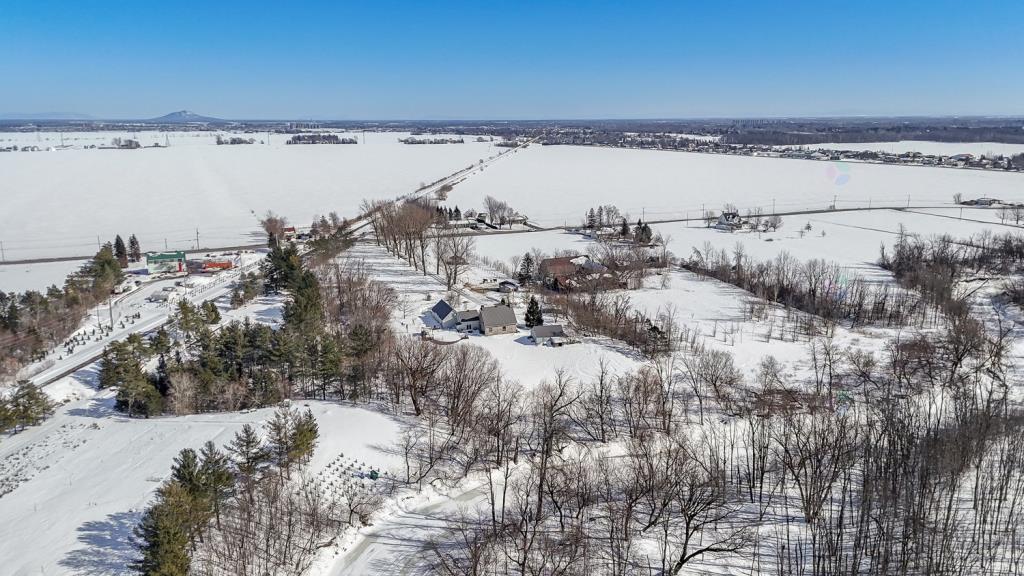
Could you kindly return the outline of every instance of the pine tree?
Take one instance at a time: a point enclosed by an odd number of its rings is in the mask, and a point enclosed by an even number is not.
[[[305,413],[294,419],[294,423],[289,458],[290,462],[301,463],[307,460],[312,454],[315,448],[319,434],[317,422],[311,411],[307,409]]]
[[[200,452],[200,460],[199,473],[203,489],[209,502],[213,504],[213,512],[219,529],[220,526],[220,510],[222,502],[229,496],[234,485],[234,479],[230,467],[231,462],[228,456],[216,447],[212,441],[206,441]]]
[[[166,398],[169,391],[170,383],[167,362],[164,354],[160,354],[158,358],[158,363],[154,385],[161,396]]]
[[[147,509],[135,531],[137,543],[141,558],[130,565],[132,571],[145,576],[188,576],[190,563],[189,546],[189,506],[190,496],[182,486],[173,481],[158,489],[156,502]]]
[[[273,417],[265,426],[269,451],[273,463],[280,468],[285,477],[289,476],[292,462],[291,458],[294,452],[293,446],[296,414],[286,407],[281,407],[275,413]]]
[[[17,387],[8,404],[9,418],[12,422],[15,429],[39,424],[53,412],[54,404],[39,387],[27,380],[18,381]]]
[[[627,239],[630,235],[630,228],[625,218],[623,218],[621,223],[620,230],[620,236]]]
[[[218,324],[221,320],[221,316],[218,308],[214,302],[209,299],[202,304],[202,311],[204,319],[207,324]]]
[[[462,219],[462,215],[461,211],[457,205],[454,210],[454,212],[453,216],[455,220],[460,220]]]
[[[18,305],[14,298],[11,298],[10,302],[5,315],[4,324],[7,329],[14,333],[18,332],[20,325],[20,314]]]
[[[531,296],[527,309],[525,317],[526,326],[531,328],[537,326],[543,325],[544,321],[541,309],[538,302],[535,297]]]
[[[596,225],[596,215],[595,210],[592,208],[588,211],[586,221],[587,219],[587,228],[594,228]]]
[[[120,235],[117,235],[114,243],[114,255],[121,268],[126,268],[128,261],[128,253],[124,242]]]
[[[267,450],[254,427],[250,424],[245,424],[240,431],[236,433],[234,438],[228,448],[236,469],[243,478],[251,480],[256,477],[269,458]]]
[[[518,278],[521,284],[525,284],[531,280],[535,273],[535,264],[533,256],[528,252],[524,254],[524,255],[521,261],[518,274]]]
[[[141,260],[141,248],[138,240],[136,236],[132,234],[129,239],[128,248],[129,257],[131,261],[137,262]]]

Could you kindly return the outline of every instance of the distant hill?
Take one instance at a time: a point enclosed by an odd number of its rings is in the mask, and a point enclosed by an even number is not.
[[[183,110],[170,113],[166,115],[148,120],[151,122],[158,123],[216,123],[225,122],[224,120],[212,117],[203,116],[187,110]]]

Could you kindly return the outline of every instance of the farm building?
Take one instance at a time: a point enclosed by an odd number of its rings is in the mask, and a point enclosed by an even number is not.
[[[430,310],[430,314],[433,319],[444,328],[452,328],[456,323],[456,314],[454,309],[444,300],[439,300]]]
[[[146,265],[148,274],[177,273],[182,273],[187,272],[187,266],[185,253],[180,250],[175,252],[152,252],[146,253]]]
[[[531,328],[530,339],[538,346],[549,345],[555,347],[559,347],[569,342],[565,334],[563,327],[560,325],[541,325]]]
[[[507,334],[517,332],[517,320],[514,312],[509,306],[503,305],[481,307],[479,314],[480,322],[480,330],[483,335],[488,336],[498,334]]]

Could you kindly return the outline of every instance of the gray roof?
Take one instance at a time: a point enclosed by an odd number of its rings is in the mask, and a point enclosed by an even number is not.
[[[439,300],[430,310],[440,319],[444,319],[453,312],[453,308],[444,300]]]
[[[478,310],[465,310],[456,312],[456,316],[457,322],[478,321],[480,316]]]
[[[503,305],[495,305],[497,306],[481,307],[480,312],[481,324],[486,327],[516,325],[517,321],[514,311],[510,307]]]
[[[549,338],[553,337],[564,336],[564,328],[560,325],[539,325],[541,326],[536,326],[531,329],[531,335],[535,338]]]

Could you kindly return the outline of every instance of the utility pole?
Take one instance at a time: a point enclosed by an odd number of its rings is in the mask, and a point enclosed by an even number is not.
[[[100,237],[101,236],[97,235],[97,249],[100,250],[101,248]]]
[[[907,195],[907,208],[911,207],[910,206],[910,198],[911,196],[909,192]]]
[[[200,250],[199,230],[197,226],[196,231],[196,250]]]
[[[164,239],[165,247],[165,251],[169,250],[168,249],[168,243],[166,238]]]
[[[0,261],[6,261],[4,249],[3,242],[4,241],[0,240]],[[962,208],[961,210],[961,215],[962,213]]]

